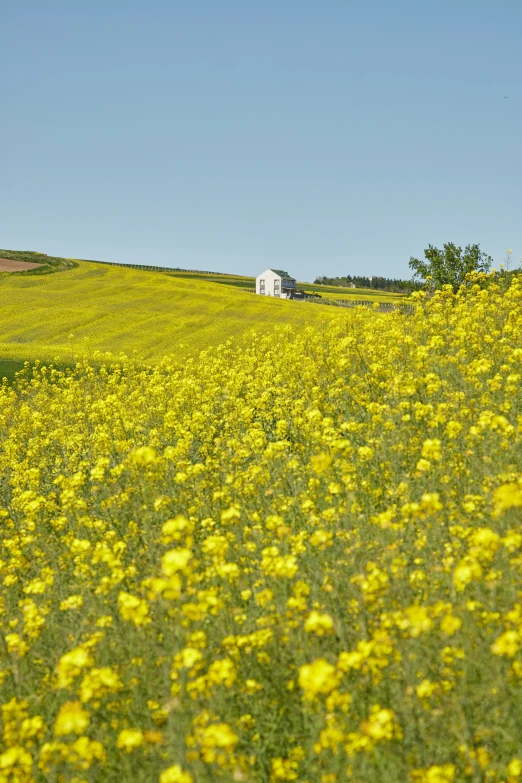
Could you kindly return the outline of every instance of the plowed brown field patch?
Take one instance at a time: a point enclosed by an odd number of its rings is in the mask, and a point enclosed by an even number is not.
[[[27,271],[41,266],[41,264],[37,263],[14,260],[15,259],[4,259],[0,258],[0,272],[10,272]]]

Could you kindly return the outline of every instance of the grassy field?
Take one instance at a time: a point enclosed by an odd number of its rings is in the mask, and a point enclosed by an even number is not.
[[[0,275],[0,358],[5,360],[52,359],[57,356],[63,361],[70,361],[75,352],[91,354],[95,351],[124,352],[146,360],[155,360],[173,352],[181,358],[196,355],[200,350],[216,346],[231,339],[240,345],[252,329],[265,333],[278,325],[290,325],[296,328],[312,325],[321,328],[340,314],[336,308],[260,297],[206,280],[200,275],[181,278],[159,273],[78,261],[75,267],[59,274],[37,275]]]
[[[267,301],[224,288],[214,304],[196,304],[194,282],[81,264],[69,273],[7,283],[15,317],[17,296],[30,294],[25,337],[36,345],[63,345],[68,329],[155,357],[191,321],[218,332],[240,334],[245,321],[264,325],[261,314],[318,317],[305,328],[298,320],[251,340],[243,351],[224,346],[181,364],[177,356],[164,358],[147,370],[129,359],[106,368],[84,362],[63,373],[39,367],[0,391],[0,691],[1,716],[0,781],[8,783],[215,783],[519,783],[522,778],[522,348],[522,289],[516,276],[509,287],[491,275],[456,295],[446,291],[419,303],[409,316]],[[36,331],[45,313],[49,331]]]

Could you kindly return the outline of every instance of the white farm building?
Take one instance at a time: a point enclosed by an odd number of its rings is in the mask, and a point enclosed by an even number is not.
[[[278,297],[279,298],[293,298],[296,292],[296,280],[289,275],[286,271],[275,269],[268,269],[256,278],[256,294]]]

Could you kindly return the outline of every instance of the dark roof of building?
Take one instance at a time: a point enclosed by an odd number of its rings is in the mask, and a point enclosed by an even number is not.
[[[271,271],[278,275],[282,278],[294,279],[287,272],[283,270],[273,269],[269,270]]]

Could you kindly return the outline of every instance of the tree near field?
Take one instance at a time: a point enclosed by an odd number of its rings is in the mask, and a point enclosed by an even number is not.
[[[442,250],[431,245],[424,251],[425,260],[410,257],[409,267],[414,271],[414,278],[420,278],[435,288],[439,288],[445,285],[451,285],[455,292],[464,281],[467,274],[474,271],[488,272],[493,259],[480,250],[479,244],[467,245],[464,250],[453,243],[445,243]]]

